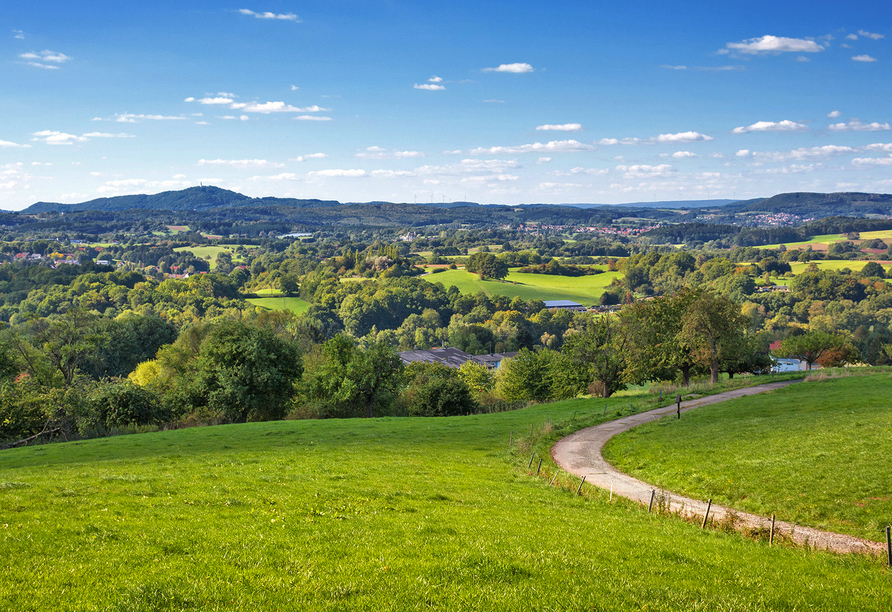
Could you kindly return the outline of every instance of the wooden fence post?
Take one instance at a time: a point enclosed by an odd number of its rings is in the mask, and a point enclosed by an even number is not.
[[[651,492],[650,502],[648,508],[648,513],[651,513],[653,504],[654,502],[655,495],[655,491],[653,488]]]
[[[703,520],[701,527],[701,529],[705,528],[707,523],[708,518],[711,507],[711,498],[709,498],[707,508]]]
[[[773,512],[771,519],[771,525],[769,539],[769,546],[773,546],[773,543],[775,531],[775,524],[776,516]]]
[[[577,487],[576,495],[579,495],[581,489],[583,484],[585,483],[586,477],[587,476],[583,476],[578,488]]]

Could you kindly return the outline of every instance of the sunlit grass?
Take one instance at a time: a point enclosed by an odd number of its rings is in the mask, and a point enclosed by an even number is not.
[[[803,383],[764,395],[699,408],[685,414],[681,420],[668,419],[638,427],[611,440],[605,450],[605,456],[616,466],[644,480],[677,492],[763,515],[775,514],[784,520],[881,541],[883,528],[892,523],[892,475],[887,448],[892,437],[892,410],[887,399],[892,393],[892,380],[887,373]]]
[[[488,295],[503,295],[511,297],[520,297],[525,300],[537,299],[546,300],[573,300],[587,306],[594,304],[614,278],[622,278],[621,272],[606,272],[602,274],[578,277],[571,277],[540,274],[520,273],[514,267],[504,281],[482,280],[475,274],[469,273],[464,270],[449,270],[423,277],[430,282],[441,282],[445,287],[456,286],[464,294],[475,294],[482,291]]]
[[[608,401],[582,399],[535,406],[522,411],[454,418],[293,421],[200,428],[17,449],[0,452],[0,610],[592,610],[872,610],[890,594],[890,576],[876,560],[765,545],[668,517],[646,514],[645,509],[588,489],[575,496],[578,480],[559,476],[556,487],[528,472],[527,435],[554,427],[566,431],[609,418],[629,401],[625,398]]]

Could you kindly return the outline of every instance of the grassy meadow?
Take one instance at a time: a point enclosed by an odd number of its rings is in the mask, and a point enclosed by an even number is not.
[[[234,253],[236,246],[222,245],[201,245],[197,246],[178,247],[173,250],[178,252],[187,251],[191,251],[196,258],[209,260],[210,268],[213,271],[217,265],[216,260],[218,255],[224,251],[232,253],[232,258],[233,262],[242,261],[242,258]]]
[[[804,382],[766,395],[743,398],[687,412],[680,421],[666,419],[633,429],[612,439],[605,448],[605,457],[617,467],[644,480],[679,493],[766,516],[776,513],[779,519],[884,542],[883,528],[892,523],[892,473],[889,469],[889,443],[892,438],[892,411],[888,399],[892,391],[892,378],[887,373]]]
[[[430,282],[441,282],[445,287],[456,286],[462,293],[475,294],[482,291],[488,295],[505,295],[511,297],[520,297],[525,300],[535,299],[548,300],[566,299],[576,301],[587,306],[594,304],[614,278],[622,278],[622,272],[608,272],[591,276],[573,277],[539,274],[521,273],[515,268],[510,271],[505,281],[482,280],[476,275],[462,269],[445,271],[423,277]]]
[[[564,476],[553,486],[527,469],[529,440],[517,440],[524,433],[570,430],[608,419],[635,397],[608,400],[581,399],[535,406],[515,412],[448,418],[395,418],[257,423],[188,429],[0,451],[0,610],[150,611],[159,610],[724,610],[873,610],[892,593],[892,574],[876,559],[830,554],[751,541],[735,533],[707,530],[674,517],[647,514],[645,509],[587,488],[576,497],[577,479]],[[551,476],[548,460],[542,476]]]
[[[272,310],[287,310],[299,315],[304,313],[310,308],[310,303],[298,297],[263,297],[261,298],[248,298],[246,301],[257,307]]]

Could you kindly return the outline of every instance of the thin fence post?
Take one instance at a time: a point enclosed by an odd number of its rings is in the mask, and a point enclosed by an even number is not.
[[[655,490],[653,489],[652,488],[650,500],[648,508],[648,513],[651,513],[655,497]]]
[[[540,472],[542,464],[542,459],[540,458],[537,469],[536,476],[538,476]]]
[[[581,481],[577,489],[576,494],[577,495],[579,495],[581,489],[583,484],[585,483],[586,477],[587,476],[583,476]]]
[[[554,475],[549,484],[549,486],[552,486],[556,479],[559,473],[559,469],[558,471],[557,469]]]
[[[681,396],[679,393],[676,398],[677,408],[677,417],[680,421],[680,410]]]
[[[887,553],[889,566],[892,567],[892,526],[887,526],[885,532],[886,530]]]
[[[711,507],[711,497],[708,501],[707,509],[702,522],[701,529],[705,529]]]
[[[775,533],[775,527],[776,515],[773,513],[771,517],[771,525],[769,537],[769,546],[773,546],[773,542]]]
[[[530,469],[533,461],[535,457],[535,453],[533,453],[528,464],[528,469]]]

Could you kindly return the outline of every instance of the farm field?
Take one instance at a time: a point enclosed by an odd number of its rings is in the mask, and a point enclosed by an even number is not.
[[[311,304],[297,297],[263,297],[261,298],[248,298],[246,301],[257,307],[273,310],[288,310],[295,314],[304,314],[309,308]]]
[[[838,271],[847,268],[853,271],[859,271],[869,262],[866,260],[822,260],[810,262],[815,264],[821,270],[829,270]],[[809,263],[796,262],[790,264],[792,271],[794,275],[802,273],[807,269]],[[887,268],[890,262],[886,261],[878,261],[876,262]]]
[[[807,241],[791,243],[782,243],[788,250],[801,249],[811,246],[815,250],[827,250],[830,244],[837,242],[842,242],[848,240],[844,234],[816,235]],[[866,240],[878,238],[885,242],[892,241],[892,230],[878,230],[874,231],[859,232],[860,240]],[[759,246],[758,248],[766,248],[777,249],[781,243],[776,244]]]
[[[202,245],[198,246],[179,247],[174,249],[176,252],[188,251],[192,252],[195,257],[208,260],[211,270],[216,269],[216,258],[222,252],[226,251],[232,253],[232,258],[233,262],[240,261],[241,257],[234,254],[235,247],[224,245]]]
[[[776,512],[778,519],[849,534],[877,541],[884,540],[883,529],[892,522],[892,475],[888,468],[888,443],[892,436],[892,411],[888,403],[892,380],[887,373],[800,383],[768,396],[745,398],[692,410],[679,421],[667,419],[640,427],[612,439],[605,448],[604,456],[621,470],[668,490],[766,516]]]
[[[622,272],[607,272],[597,275],[578,277],[570,277],[539,274],[521,273],[513,269],[509,274],[505,282],[489,280],[480,280],[478,276],[459,269],[430,275],[423,277],[430,282],[441,282],[445,287],[456,286],[463,293],[475,294],[482,291],[488,295],[505,295],[511,297],[520,297],[525,300],[535,299],[550,300],[566,299],[576,301],[587,306],[594,304],[614,278],[622,278]]]
[[[0,453],[0,564],[0,609],[17,610],[452,610],[873,610],[890,595],[892,575],[875,559],[777,547],[657,514],[593,490],[576,497],[576,480],[559,478],[560,488],[527,473],[527,454],[508,452],[508,435],[583,416],[577,427],[600,421],[604,400],[581,399],[535,406],[514,412],[469,417],[290,421],[197,428],[8,450]],[[625,404],[625,400],[610,400],[610,411]]]

